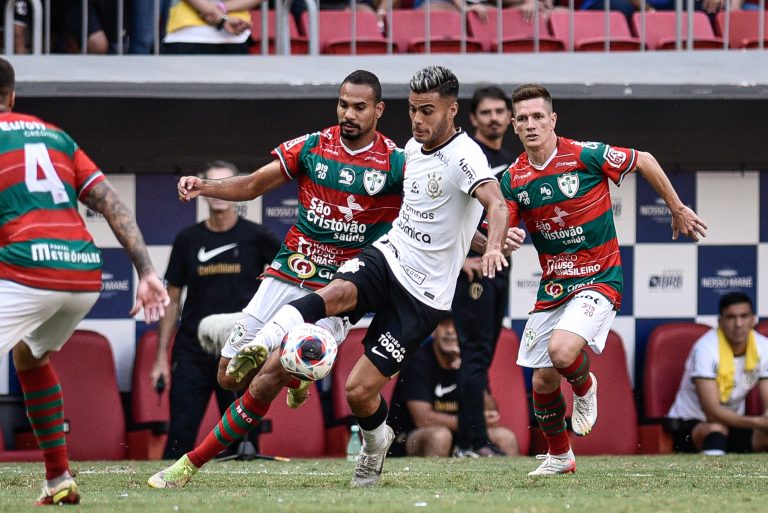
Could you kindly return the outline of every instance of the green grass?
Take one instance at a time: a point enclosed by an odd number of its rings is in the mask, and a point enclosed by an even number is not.
[[[206,466],[184,490],[154,490],[147,487],[146,478],[163,467],[163,462],[74,462],[83,503],[74,510],[86,512],[233,512],[382,513],[386,512],[555,513],[651,512],[656,513],[743,513],[768,511],[768,458],[764,455],[725,456],[719,458],[675,455],[651,457],[578,457],[578,471],[575,475],[532,479],[525,474],[538,464],[533,458],[501,458],[477,460],[388,458],[382,483],[376,489],[349,489],[352,465],[344,460],[297,460],[287,463],[258,460],[249,462],[213,462]],[[0,512],[40,511],[32,507],[42,476],[42,464],[0,464]]]

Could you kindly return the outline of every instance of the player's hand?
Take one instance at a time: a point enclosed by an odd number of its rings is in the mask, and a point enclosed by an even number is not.
[[[483,276],[491,278],[494,278],[497,271],[501,271],[503,268],[508,266],[508,262],[501,250],[495,249],[486,249],[486,251],[482,257],[482,266]]]
[[[159,379],[162,377],[166,386],[170,381],[170,366],[166,356],[160,358],[156,361],[150,374],[150,381],[153,388],[157,385]]]
[[[203,181],[202,179],[196,176],[184,176],[179,179],[177,186],[180,201],[185,202],[190,201],[200,195]]]
[[[683,206],[677,210],[672,212],[672,239],[676,240],[680,233],[697,242],[702,238],[706,236],[707,225],[703,221],[693,210],[686,206]]]
[[[466,274],[469,281],[474,281],[475,279],[479,279],[483,277],[482,268],[482,261],[481,257],[467,257],[464,262],[462,267],[462,271]]]
[[[150,273],[141,278],[137,288],[136,301],[130,313],[133,316],[143,309],[144,311],[145,322],[150,323],[159,321],[165,314],[165,308],[170,302],[170,298],[162,282],[155,273]]]
[[[520,248],[524,242],[525,236],[525,231],[517,227],[510,227],[508,231],[503,250],[502,250],[505,255],[508,256],[514,251]]]

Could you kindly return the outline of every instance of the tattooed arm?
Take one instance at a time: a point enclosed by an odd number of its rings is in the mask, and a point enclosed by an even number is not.
[[[164,315],[164,308],[170,301],[169,297],[151,262],[143,237],[132,213],[120,199],[108,181],[104,180],[94,186],[82,200],[88,207],[104,215],[117,239],[126,250],[138,273],[140,280],[137,290],[136,302],[130,313],[132,317],[144,307],[146,322],[155,322]]]

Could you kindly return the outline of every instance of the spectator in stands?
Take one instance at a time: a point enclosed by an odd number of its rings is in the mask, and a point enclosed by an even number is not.
[[[629,20],[634,12],[640,10],[642,5],[640,0],[610,0],[610,10],[622,11]],[[711,15],[713,15],[726,8],[726,0],[696,0],[694,5],[696,10],[703,11]],[[661,10],[675,10],[676,6],[676,0],[646,0],[646,12]],[[585,0],[581,5],[581,10],[604,10],[604,0]],[[730,10],[750,9],[754,8],[754,4],[744,3],[744,0],[731,0],[730,5]]]
[[[574,393],[572,428],[576,435],[589,435],[597,419],[597,378],[590,370],[590,358],[585,345],[600,355],[622,298],[623,283],[620,253],[612,213],[609,180],[619,185],[630,172],[638,172],[647,180],[671,211],[673,240],[681,233],[697,241],[706,235],[706,224],[688,207],[683,204],[662,168],[651,153],[594,142],[579,142],[555,135],[557,119],[549,90],[538,84],[524,84],[513,91],[513,127],[525,150],[501,179],[501,187],[510,211],[509,226],[516,226],[524,220],[543,269],[536,303],[524,330],[518,355],[518,364],[533,369],[533,403],[534,413],[548,443],[548,453],[539,457],[544,461],[528,475],[543,476],[573,473],[577,467],[565,424],[566,405],[561,389],[563,377],[570,383]]]
[[[28,28],[31,20],[30,11],[28,0],[14,0],[13,43],[13,53],[18,54],[25,54],[29,53],[29,32]],[[0,3],[0,34],[3,34],[5,17],[5,6]],[[4,36],[0,41],[0,47],[4,41]]]
[[[15,71],[6,60],[0,58],[0,122],[3,134],[0,138],[0,166],[3,170],[3,187],[0,193],[0,210],[3,214],[0,228],[0,357],[12,350],[14,364],[32,429],[43,454],[46,478],[36,505],[79,503],[80,496],[69,466],[65,433],[65,418],[60,381],[48,358],[51,352],[59,351],[98,299],[102,284],[102,256],[78,211],[78,201],[103,215],[117,239],[126,250],[139,276],[135,303],[130,312],[131,317],[143,308],[146,322],[154,322],[164,315],[168,295],[154,268],[133,214],[120,199],[102,172],[68,134],[36,117],[13,112],[15,101]],[[83,380],[88,378],[88,357],[83,354]],[[93,424],[98,427],[99,419],[93,418]]]
[[[172,54],[247,54],[251,23],[250,10],[260,5],[263,0],[171,0],[165,37],[163,43],[163,53]]]
[[[82,37],[82,0],[58,0],[51,3],[51,25],[57,36],[54,41],[56,49],[68,53],[80,53]],[[107,54],[110,50],[111,42],[116,41],[116,7],[114,3],[106,0],[89,0],[87,4],[87,27],[86,54]]]
[[[217,382],[218,356],[205,353],[198,342],[198,324],[207,315],[239,311],[246,306],[259,287],[259,276],[276,255],[281,242],[264,227],[238,217],[236,203],[207,197],[210,215],[206,220],[183,230],[176,236],[165,276],[171,301],[167,309],[167,315],[159,325],[157,358],[151,377],[154,383],[162,377],[165,383],[170,383],[170,430],[164,454],[164,459],[177,459],[193,448],[211,393],[215,391],[221,412],[225,411],[235,398],[234,393],[219,387]],[[237,174],[237,167],[227,162],[214,160],[205,171],[205,179],[228,179]],[[180,310],[181,320],[173,345],[172,366],[167,359],[169,345],[173,339]],[[182,290],[186,286],[186,299],[181,310]]]
[[[755,316],[752,300],[740,291],[723,295],[719,304],[718,328],[708,331],[694,345],[686,361],[684,374],[675,400],[668,414],[669,423],[674,433],[674,447],[677,452],[701,452],[708,455],[721,455],[727,452],[762,452],[768,450],[768,339],[754,330]],[[745,415],[745,397],[757,384],[762,402],[762,415]]]
[[[388,422],[396,433],[396,439],[391,450],[393,455],[448,457],[455,446],[455,437],[459,428],[459,369],[462,362],[458,339],[453,319],[449,313],[439,324],[425,344],[418,350],[402,371],[392,399],[392,408]],[[490,392],[486,389],[480,399],[488,429],[488,436],[493,444],[493,450],[461,455],[475,458],[518,454],[518,445],[514,433],[507,428],[499,425],[500,415]]]
[[[155,19],[154,6],[155,0],[130,0],[128,35],[128,53],[133,54],[148,54],[152,53],[154,49],[155,29]],[[167,18],[167,13],[170,6],[170,0],[160,0],[159,5],[159,22],[163,28],[163,23]],[[161,29],[160,34],[161,40],[164,32]]]
[[[490,443],[485,421],[483,397],[488,385],[488,373],[507,308],[509,289],[509,268],[499,271],[494,278],[484,277],[482,273],[480,253],[470,251],[460,272],[452,306],[462,357],[457,380],[459,401],[458,430],[456,437],[456,456],[492,455],[496,447]],[[514,155],[502,147],[503,138],[510,125],[512,101],[499,86],[482,86],[475,90],[470,105],[470,121],[475,129],[473,138],[483,151],[494,173],[499,179],[515,159]]]

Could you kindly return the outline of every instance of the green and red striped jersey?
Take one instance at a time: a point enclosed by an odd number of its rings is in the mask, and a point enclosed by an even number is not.
[[[278,254],[266,274],[282,280],[316,289],[326,285],[343,262],[357,255],[360,251],[389,230],[400,209],[405,157],[392,141],[377,132],[372,145],[355,152],[345,147],[340,138],[340,128],[335,126],[282,143],[271,153],[280,161],[283,171],[298,184],[298,221],[288,232]]]
[[[559,136],[556,150],[543,166],[535,166],[529,162],[527,154],[523,153],[502,177],[501,186],[510,211],[510,226],[516,226],[523,220],[537,251],[542,272],[534,311],[549,310],[562,304],[578,291],[585,288],[594,289],[603,294],[619,309],[623,287],[623,280],[619,248],[613,217],[608,179],[619,185],[623,179],[636,166],[637,154],[636,150],[611,146],[596,142],[578,142]]]
[[[102,257],[77,210],[77,199],[84,197],[93,186],[104,179],[102,172],[64,131],[33,116],[8,112],[0,114],[0,279],[6,279],[36,288],[72,291],[101,291]]]

